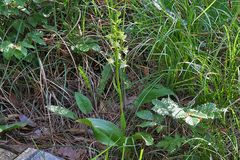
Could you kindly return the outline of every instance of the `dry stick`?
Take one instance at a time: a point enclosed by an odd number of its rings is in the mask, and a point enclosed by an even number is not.
[[[40,93],[44,93],[44,85],[46,88],[46,92],[48,93],[44,94],[47,96],[45,97],[44,95],[42,95],[43,99],[43,102],[41,103],[45,104],[44,99],[46,98],[47,101],[47,105],[49,105],[48,103],[51,102],[51,95],[49,98],[48,91],[47,79],[42,62],[40,59],[41,58],[37,58],[39,59],[40,73],[40,82],[39,80],[41,89],[42,92]],[[53,129],[50,115],[49,110],[47,110],[48,120],[49,120],[49,124],[51,135],[51,137],[54,144],[55,142],[53,135],[54,131],[53,133]]]
[[[78,69],[75,61],[70,49],[69,48],[66,42],[62,37],[62,36],[55,31],[53,30],[49,30],[55,33],[61,40],[67,49],[68,53],[69,51],[69,55],[70,55],[73,62],[73,64],[75,68],[77,75],[78,73]],[[50,126],[51,126],[50,116],[49,117]],[[53,131],[52,127],[51,129],[50,127],[51,132]],[[78,83],[78,85],[78,90],[80,87]],[[54,137],[52,137],[52,138],[54,142]],[[49,114],[48,112],[48,115],[51,115]]]

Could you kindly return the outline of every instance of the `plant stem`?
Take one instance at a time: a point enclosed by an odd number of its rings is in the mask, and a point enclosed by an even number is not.
[[[126,126],[126,122],[124,112],[123,98],[122,87],[121,82],[120,71],[120,67],[119,58],[118,60],[119,54],[120,54],[118,50],[116,50],[115,53],[115,77],[116,75],[115,79],[116,77],[117,90],[119,98],[120,108],[120,114],[121,128],[123,132],[125,132]]]

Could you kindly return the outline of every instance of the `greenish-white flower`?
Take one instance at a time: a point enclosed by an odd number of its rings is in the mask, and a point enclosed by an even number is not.
[[[128,47],[124,47],[123,50],[123,52],[126,56],[128,52],[129,52]]]
[[[109,64],[113,64],[114,63],[114,59],[112,58],[108,58],[107,60]]]
[[[127,62],[128,61],[125,60],[121,61],[121,65],[120,68],[124,68],[128,67]]]

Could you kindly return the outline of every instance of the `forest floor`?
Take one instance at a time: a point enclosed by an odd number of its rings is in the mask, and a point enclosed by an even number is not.
[[[232,0],[206,0],[202,1],[188,0],[177,0],[173,1],[159,0],[133,0],[129,1],[117,0],[98,0],[94,1],[86,0],[5,0],[0,2],[0,148],[6,149],[18,154],[27,148],[41,149],[70,160],[89,159],[152,159],[219,159],[223,160],[232,159],[239,160],[240,134],[239,111],[240,99],[240,2]]]

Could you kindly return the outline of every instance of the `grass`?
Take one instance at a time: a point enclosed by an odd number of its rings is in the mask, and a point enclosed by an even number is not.
[[[151,48],[149,51],[148,58],[154,56],[153,60],[157,60],[159,65],[157,71],[159,71],[161,75],[166,74],[167,78],[165,79],[167,86],[176,87],[176,90],[185,90],[192,91],[193,95],[201,94],[200,98],[204,101],[211,101],[217,99],[226,101],[223,103],[229,103],[229,99],[234,99],[236,94],[233,88],[236,83],[237,75],[235,70],[237,66],[236,61],[237,52],[233,53],[230,49],[226,55],[233,56],[228,58],[229,60],[223,60],[224,50],[227,46],[232,46],[233,40],[229,40],[228,30],[233,27],[229,26],[220,29],[217,22],[213,22],[213,15],[205,13],[203,18],[192,14],[196,14],[196,12],[190,13],[195,18],[188,17],[173,21],[171,18],[162,16],[155,17],[146,15],[147,10],[158,12],[152,14],[162,14],[149,1],[150,5],[147,8],[138,14],[133,18],[140,17],[134,21],[143,21],[144,23],[137,25],[136,31],[143,30],[143,33],[148,33],[153,41],[153,42],[146,47]],[[223,12],[217,19],[223,19],[224,16],[230,14],[228,10],[219,10],[215,11],[216,8],[212,7],[211,12]],[[175,2],[172,6],[174,13],[180,12],[178,11],[184,7],[178,5],[183,5],[184,3]],[[190,10],[194,10],[200,4],[196,4],[196,6],[192,5],[184,8],[183,14]],[[188,26],[180,25],[181,21],[185,21],[189,21]],[[226,100],[224,97],[226,90],[228,96]],[[196,87],[201,89],[196,92]],[[226,30],[227,35],[224,34]],[[231,36],[237,41],[235,37]],[[141,20],[142,17],[145,21]],[[235,33],[231,32],[236,35],[237,31]],[[188,80],[187,86],[185,85]],[[227,81],[231,83],[223,82]],[[146,39],[142,41],[147,41]]]
[[[40,23],[34,27],[30,26],[27,21],[27,15],[11,15],[9,19],[2,16],[0,26],[0,43],[7,40],[17,44],[23,41],[28,32],[35,31],[42,31],[44,35],[45,46],[33,42],[34,48],[29,50],[31,62],[23,58],[7,60],[0,54],[0,98],[1,114],[10,124],[18,119],[5,118],[18,114],[24,114],[38,124],[49,131],[51,135],[45,135],[50,141],[45,147],[41,147],[47,139],[25,137],[9,132],[1,134],[1,140],[5,139],[10,144],[21,143],[38,145],[42,148],[49,148],[55,145],[70,145],[90,146],[85,157],[96,159],[208,159],[239,159],[240,126],[239,121],[239,106],[240,26],[240,2],[232,0],[211,0],[195,1],[183,0],[167,1],[163,0],[101,1],[56,1],[47,3],[43,2],[34,8],[34,3],[30,1],[28,7],[32,14],[49,12],[49,17],[45,18],[46,23]],[[175,120],[168,117],[163,120],[164,129],[159,133],[150,127],[142,129],[136,125],[141,122],[135,115],[136,109],[128,108],[126,104],[129,97],[137,96],[148,84],[160,84],[173,90],[177,96],[176,101],[181,105],[194,107],[202,103],[211,102],[216,104],[218,108],[227,108],[228,110],[220,119],[205,121],[196,127],[190,127],[180,121]],[[186,142],[172,152],[165,148],[142,145],[141,141],[128,144],[128,139],[122,146],[116,147],[110,146],[104,147],[95,142],[91,133],[84,127],[71,121],[51,114],[43,106],[54,104],[66,107],[74,111],[79,117],[86,118],[77,108],[74,98],[75,91],[80,91],[92,101],[95,110],[88,116],[106,119],[119,125],[127,137],[138,131],[143,131],[151,134],[157,144],[167,136],[179,135],[187,138]],[[14,29],[12,22],[19,17],[26,21],[26,28],[24,32]],[[111,70],[112,74],[101,83],[104,68],[111,58],[114,60]],[[79,143],[71,138],[77,136],[83,138],[84,142]],[[137,109],[150,109],[151,104],[145,104]],[[104,84],[100,96],[98,92],[99,84]],[[118,35],[127,35],[126,41]],[[81,44],[81,47],[73,50],[72,47]],[[129,52],[124,54],[125,47],[128,47]],[[120,67],[126,62],[128,66]],[[75,133],[71,130],[80,130]],[[120,17],[115,15],[120,12]],[[84,135],[79,134],[83,130]]]

